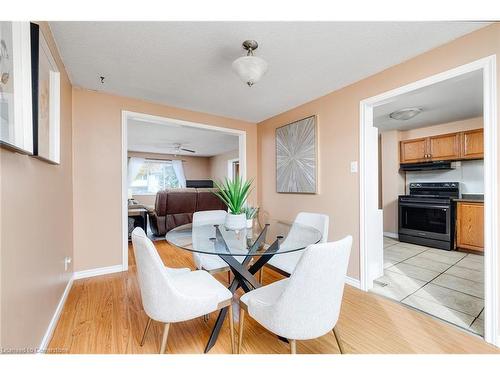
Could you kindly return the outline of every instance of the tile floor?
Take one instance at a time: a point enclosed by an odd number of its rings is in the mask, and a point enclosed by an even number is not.
[[[400,242],[392,238],[384,237],[384,276],[374,281],[374,287],[371,291],[390,298],[444,320],[477,334],[483,336],[484,331],[483,311],[484,307],[483,256],[454,251],[448,251]]]

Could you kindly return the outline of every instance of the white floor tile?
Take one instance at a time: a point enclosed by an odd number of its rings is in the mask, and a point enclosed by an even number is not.
[[[476,297],[430,283],[426,285],[421,289],[417,291],[414,295],[423,298],[427,299],[435,303],[439,304],[457,311],[462,312],[475,317],[477,317],[484,307],[484,300]]]
[[[374,287],[371,291],[385,296],[396,300],[400,301],[404,298],[413,293],[426,283],[425,282],[392,272],[387,272],[385,275],[375,281],[388,285],[382,286],[374,282]]]
[[[432,281],[432,284],[438,285],[464,293],[468,294],[484,299],[484,284],[475,282],[450,275],[442,274]]]
[[[484,336],[484,321],[481,319],[476,319],[472,324],[470,327],[471,330],[477,334],[481,336]]]
[[[403,303],[425,312],[429,314],[464,328],[468,329],[475,317],[453,310],[449,308],[438,303],[435,303],[429,300],[415,295],[410,296],[402,301]]]
[[[482,271],[484,269],[484,265],[483,262],[481,262],[468,256],[458,262],[456,265],[462,267],[467,268],[478,271]]]
[[[448,267],[449,269],[450,265],[445,263],[443,263],[436,261],[423,257],[420,254],[416,256],[406,260],[403,262],[431,270],[439,272],[444,272]]]
[[[469,268],[466,268],[455,265],[456,266],[453,266],[444,273],[447,274],[462,278],[476,282],[483,283],[484,283],[484,273],[481,269],[481,271],[474,270]]]
[[[410,277],[420,280],[428,282],[438,276],[440,273],[436,271],[430,270],[409,264],[405,263],[399,263],[389,268],[388,267],[386,271],[390,272],[394,272]]]
[[[442,251],[442,253],[438,253],[431,251],[427,251],[420,254],[419,253],[419,257],[430,259],[430,260],[448,264],[448,265],[452,265],[458,261],[466,255],[464,254],[459,256],[462,257],[460,258],[454,258],[454,255],[450,256],[446,251]]]

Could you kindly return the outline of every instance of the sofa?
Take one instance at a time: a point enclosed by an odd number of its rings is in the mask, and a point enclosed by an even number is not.
[[[193,213],[197,211],[218,210],[227,210],[227,206],[213,193],[216,189],[202,188],[185,188],[183,189],[167,189],[157,193],[154,209],[148,211],[151,230],[155,236],[164,236],[167,232],[176,227],[192,222]]]

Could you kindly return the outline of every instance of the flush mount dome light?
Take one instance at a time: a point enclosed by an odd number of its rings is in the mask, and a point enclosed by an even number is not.
[[[232,68],[241,79],[244,82],[250,87],[260,80],[266,72],[268,68],[267,62],[261,58],[254,56],[253,51],[258,48],[258,43],[254,40],[247,40],[242,43],[244,49],[247,50],[247,56],[244,56],[237,59],[232,63]]]
[[[396,120],[404,120],[402,121],[408,120],[416,116],[422,112],[422,108],[414,107],[412,108],[406,108],[390,113],[389,117]]]

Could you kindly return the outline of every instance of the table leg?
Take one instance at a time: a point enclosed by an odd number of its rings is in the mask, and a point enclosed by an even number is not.
[[[262,285],[257,281],[253,275],[270,259],[279,248],[279,241],[282,237],[278,237],[274,243],[261,255],[258,261],[253,264],[250,268],[247,268],[253,256],[246,256],[243,262],[240,263],[234,256],[222,254],[223,246],[229,254],[229,250],[217,226],[216,227],[216,246],[220,247],[220,257],[229,265],[234,276],[233,282],[229,285],[229,289],[233,295],[240,286],[246,293]],[[215,344],[227,313],[227,307],[220,310],[220,312],[204,351],[206,354]],[[268,225],[267,224],[263,231],[252,247],[249,252],[254,253],[262,244],[264,240]]]

